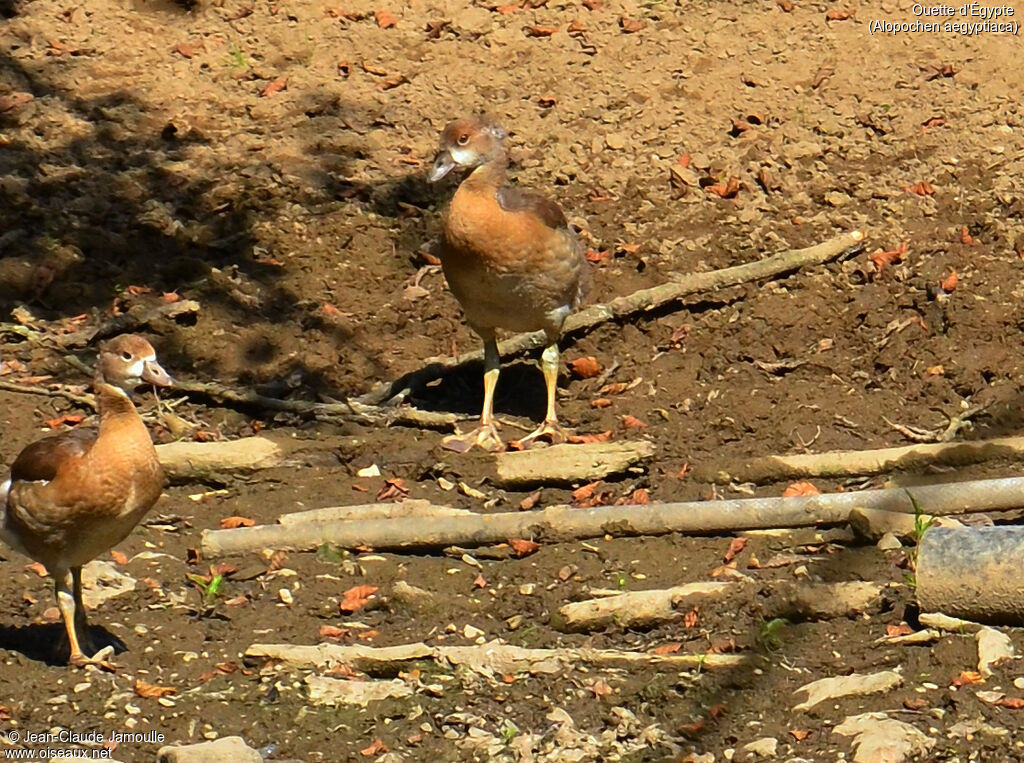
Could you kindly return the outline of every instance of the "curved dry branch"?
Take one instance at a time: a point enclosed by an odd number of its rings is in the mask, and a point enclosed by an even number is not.
[[[622,320],[663,307],[688,295],[776,277],[810,266],[853,255],[863,249],[864,232],[853,231],[808,248],[782,252],[758,261],[714,271],[691,274],[678,280],[641,290],[606,303],[593,305],[569,316],[562,335],[580,336],[609,321]],[[391,383],[381,385],[357,400],[365,405],[380,405],[404,396],[409,390],[464,364],[480,359],[481,351],[473,351],[450,358],[433,359],[427,366],[410,373]],[[544,332],[521,333],[498,344],[501,357],[512,356],[529,350],[541,348],[545,342]]]

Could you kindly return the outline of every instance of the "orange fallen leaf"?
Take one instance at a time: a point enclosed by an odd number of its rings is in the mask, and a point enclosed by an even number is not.
[[[584,24],[578,19],[573,19],[567,28],[567,32],[571,34],[577,34],[585,32],[586,28]]]
[[[584,688],[594,694],[597,699],[612,694],[613,690],[605,681],[599,679]]]
[[[650,503],[650,498],[648,490],[644,488],[637,488],[628,496],[627,500],[628,504],[635,505],[646,505]]]
[[[515,552],[517,557],[523,557],[535,552],[539,549],[540,544],[534,541],[525,539],[514,538],[509,540],[509,544]]]
[[[691,154],[687,153],[677,158],[677,164],[684,168],[689,168],[692,162]]]
[[[631,415],[626,414],[622,416],[622,423],[625,428],[630,429],[643,429],[647,427],[646,423],[639,419]]]
[[[606,398],[598,398],[590,402],[591,407],[594,408],[601,409],[609,407],[612,405],[612,401]]]
[[[379,28],[386,29],[396,27],[398,22],[395,16],[387,10],[378,10],[374,15]]]
[[[940,364],[927,367],[925,370],[926,374],[933,376],[944,376],[944,367]]]
[[[161,296],[164,303],[174,303],[180,301],[180,295],[175,292],[164,292]]]
[[[658,646],[651,650],[652,654],[663,655],[670,654],[678,652],[681,648],[681,643],[677,642],[671,642]]]
[[[958,687],[974,684],[982,683],[984,680],[983,676],[978,671],[963,671],[962,673],[952,679],[952,685]]]
[[[521,501],[520,502],[520,509],[524,511],[528,511],[533,509],[539,501],[541,494],[541,490],[536,490]]]
[[[730,199],[736,197],[740,189],[740,183],[738,177],[731,177],[724,183],[719,183],[707,186],[705,189],[706,192],[720,197],[724,199]]]
[[[80,423],[84,420],[84,416],[81,414],[66,414],[43,422],[49,429],[56,429],[65,424],[75,425]]]
[[[338,607],[341,611],[350,613],[359,610],[368,604],[372,595],[379,590],[378,587],[370,585],[359,585],[348,590],[344,593],[343,598]]]
[[[644,22],[637,20],[624,17],[620,17],[619,21],[619,25],[623,32],[629,34],[638,32],[644,29],[646,25]]]
[[[550,27],[538,25],[528,25],[525,30],[528,36],[533,37],[548,37],[558,32],[558,27]]]
[[[177,694],[177,689],[170,687],[159,686],[148,683],[137,678],[133,687],[136,694],[143,698],[149,698],[156,699]]]
[[[901,623],[896,625],[891,624],[886,627],[886,635],[889,637],[895,637],[908,635],[914,631],[907,623]]]
[[[516,3],[514,4],[510,4],[498,6],[494,9],[497,13],[502,14],[509,14],[513,13],[522,9],[522,3]]]
[[[1020,709],[1024,708],[1024,698],[1016,697],[1004,697],[992,704],[1009,709]]]
[[[134,285],[130,285],[126,287],[125,291],[134,296],[138,296],[148,294],[152,292],[152,289],[149,287]]]
[[[337,641],[347,637],[351,632],[351,630],[331,625],[322,625],[319,630],[319,637]]]
[[[361,66],[365,72],[377,76],[387,76],[387,70],[364,61],[361,62]]]
[[[746,546],[750,542],[747,537],[740,536],[733,539],[732,540],[722,560],[726,563],[731,562]]]
[[[918,711],[922,710],[928,706],[928,700],[922,697],[916,697],[914,698],[905,698],[902,703],[905,709]]]
[[[777,4],[782,11],[788,13],[792,12],[794,8],[793,3],[788,0],[777,0]]]
[[[683,622],[685,628],[690,629],[696,627],[698,620],[698,608],[695,607],[684,615]]]
[[[922,131],[929,128],[944,126],[946,122],[945,118],[936,116],[937,117],[932,117],[927,120],[921,125]]]
[[[572,372],[581,379],[586,379],[598,376],[601,372],[602,368],[598,361],[592,356],[587,356],[578,358],[569,362],[568,365]]]
[[[176,46],[174,50],[186,59],[190,59],[194,57],[195,51],[191,45],[187,43],[181,43]]]
[[[674,476],[678,479],[685,479],[688,475],[690,471],[690,466],[688,462],[683,464],[682,468]]]
[[[925,196],[930,196],[934,195],[935,191],[934,187],[927,181],[921,181],[911,186],[904,186],[903,190],[914,195]]]
[[[256,525],[255,520],[247,517],[239,516],[231,516],[220,519],[220,525],[222,529],[235,529],[241,527],[251,527]]]
[[[802,741],[807,738],[811,734],[810,730],[793,729],[788,732],[797,742]]]
[[[810,482],[803,481],[790,484],[783,492],[781,497],[790,497],[811,496],[820,495],[821,491]]]
[[[600,484],[600,481],[595,481],[582,486],[571,493],[572,500],[578,503],[586,500],[593,496],[596,489]]]
[[[831,21],[837,21],[848,20],[854,16],[854,11],[846,9],[842,9],[840,10],[835,10],[829,11],[826,15],[826,20]]]
[[[902,261],[903,255],[908,251],[908,242],[904,241],[896,249],[887,251],[879,251],[869,255],[869,259],[879,271],[886,265]]]
[[[960,236],[961,243],[965,245],[972,246],[976,245],[977,241],[970,233],[967,227],[962,227],[961,231]]]
[[[583,444],[601,442],[606,442],[612,440],[612,430],[607,430],[601,433],[569,435],[567,439],[569,443],[578,444]]]
[[[384,501],[392,498],[405,496],[409,494],[409,489],[404,486],[404,479],[396,478],[385,479],[384,485],[378,492],[376,497],[378,501]]]
[[[49,574],[45,566],[38,562],[34,562],[24,566],[26,570],[33,572],[40,577],[45,577]]]
[[[954,269],[949,276],[939,281],[940,288],[947,293],[952,293],[957,287],[959,280],[958,275]]]
[[[287,77],[278,77],[278,78],[267,84],[261,92],[261,97],[265,97],[270,95],[287,89]]]
[[[388,752],[388,747],[377,737],[369,746],[359,751],[362,756],[369,757]]]
[[[482,575],[478,574],[478,575],[473,582],[474,587],[482,589],[487,587],[487,582]]]
[[[326,315],[334,317],[341,316],[342,314],[338,308],[333,305],[329,303],[323,303],[323,310]]]
[[[592,249],[587,249],[585,255],[587,260],[592,263],[598,264],[610,261],[612,258],[612,253],[608,250],[603,250],[599,251]]]
[[[126,555],[122,552],[115,550],[110,550],[111,557],[117,565],[123,565],[127,563],[128,559]]]

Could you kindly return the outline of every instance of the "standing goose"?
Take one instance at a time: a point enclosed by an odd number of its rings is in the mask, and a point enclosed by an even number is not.
[[[504,450],[493,419],[493,399],[500,366],[495,330],[544,331],[547,343],[541,363],[547,394],[546,416],[543,424],[519,442],[525,444],[544,437],[557,444],[567,438],[557,419],[555,405],[559,359],[558,341],[566,319],[582,300],[586,268],[584,253],[560,206],[547,198],[506,184],[508,158],[503,143],[506,133],[502,128],[483,117],[466,117],[450,122],[441,133],[440,146],[429,180],[435,183],[457,168],[471,171],[458,187],[444,220],[440,256],[445,276],[471,327],[484,342],[484,404],[478,429],[444,438],[444,447],[462,453],[475,446],[491,451]]]
[[[121,335],[101,346],[93,384],[99,412],[99,429],[83,428],[47,436],[25,447],[13,462],[9,479],[0,486],[0,536],[9,546],[44,565],[53,578],[55,594],[70,644],[69,664],[80,667],[89,664],[112,665],[86,656],[83,646],[93,653],[82,596],[81,566],[109,550],[127,537],[160,496],[165,478],[148,431],[131,400],[129,392],[142,383],[168,387],[173,381],[159,364],[151,343],[138,335]]]

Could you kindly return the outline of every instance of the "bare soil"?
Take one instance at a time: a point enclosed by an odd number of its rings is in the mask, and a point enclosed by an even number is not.
[[[906,444],[893,423],[940,429],[967,404],[991,403],[963,438],[1021,433],[1024,122],[1019,37],[995,34],[869,34],[871,20],[915,21],[909,3],[544,1],[499,7],[434,0],[397,4],[220,0],[185,8],[165,0],[5,0],[0,5],[0,298],[2,382],[87,384],[87,376],[66,363],[62,336],[102,325],[114,312],[161,304],[168,292],[201,304],[197,318],[154,320],[146,330],[172,374],[293,399],[340,400],[477,344],[429,256],[449,187],[424,182],[440,128],[454,115],[486,109],[508,127],[516,180],[558,199],[594,255],[591,301],[600,302],[692,272],[732,266],[859,228],[867,233],[868,253],[778,279],[709,293],[565,342],[564,360],[591,356],[612,373],[601,382],[640,382],[615,396],[565,370],[559,408],[574,431],[651,440],[657,454],[644,472],[601,484],[602,500],[681,500],[782,492],[786,484],[717,488],[689,477],[685,468],[766,455]],[[986,704],[952,680],[978,663],[973,637],[953,635],[924,647],[875,646],[888,626],[916,622],[906,552],[858,545],[844,529],[751,535],[735,566],[756,583],[744,597],[711,603],[651,629],[564,634],[551,619],[557,608],[598,588],[638,590],[710,579],[733,539],[669,537],[550,543],[525,558],[386,553],[351,550],[239,558],[212,603],[187,576],[207,573],[210,562],[193,557],[201,532],[234,515],[265,523],[296,509],[372,501],[394,479],[413,497],[480,511],[516,510],[531,493],[494,489],[490,456],[443,452],[438,431],[321,421],[191,397],[175,409],[195,437],[218,440],[262,432],[293,441],[298,466],[265,470],[244,479],[170,486],[150,517],[121,547],[116,567],[139,582],[92,613],[95,630],[121,642],[117,674],[71,671],[49,657],[61,629],[47,581],[4,550],[0,729],[156,732],[172,743],[237,734],[276,760],[724,760],[759,737],[778,739],[777,759],[837,760],[852,743],[830,729],[851,714],[885,710],[934,739],[930,760],[1020,760],[1018,711]],[[559,676],[482,677],[425,666],[414,696],[349,710],[311,705],[302,673],[245,665],[241,655],[252,642],[319,643],[324,625],[344,644],[470,644],[478,637],[522,645],[737,651],[751,658],[743,669],[675,672],[574,667]],[[880,606],[855,618],[790,623],[771,638],[758,590],[770,580],[801,579],[891,583]],[[0,390],[0,458],[5,464],[60,416],[91,412],[60,397]],[[506,437],[530,430],[543,413],[543,381],[533,358],[507,365],[496,398]],[[905,685],[884,695],[841,698],[800,713],[794,690],[819,677],[899,668]],[[478,365],[412,393],[419,408],[475,414],[483,394]],[[894,484],[1016,474],[1009,462],[954,472],[891,475]],[[345,615],[338,608],[346,589],[374,585],[385,602]],[[114,759],[153,761],[158,744],[118,744]],[[402,602],[391,594],[400,580],[431,592],[432,600]],[[534,506],[572,502],[571,488],[543,488]],[[881,479],[815,482],[822,491],[876,487]],[[1014,662],[984,684],[1014,695]],[[907,244],[902,259],[877,267],[867,255]],[[177,690],[161,700],[136,693],[138,681]],[[779,553],[800,557],[776,568],[763,563]],[[574,731],[553,721],[557,707],[572,717]],[[174,439],[166,424],[153,423],[157,442]],[[376,463],[381,477],[357,476]]]

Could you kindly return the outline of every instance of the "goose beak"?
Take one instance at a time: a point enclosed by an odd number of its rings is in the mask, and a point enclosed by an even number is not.
[[[174,382],[173,378],[154,360],[149,360],[144,363],[143,371],[140,378],[145,382],[157,386],[164,387],[171,386]]]
[[[451,172],[456,167],[456,163],[449,150],[442,150],[437,156],[428,177],[429,182],[434,183],[438,182]]]

